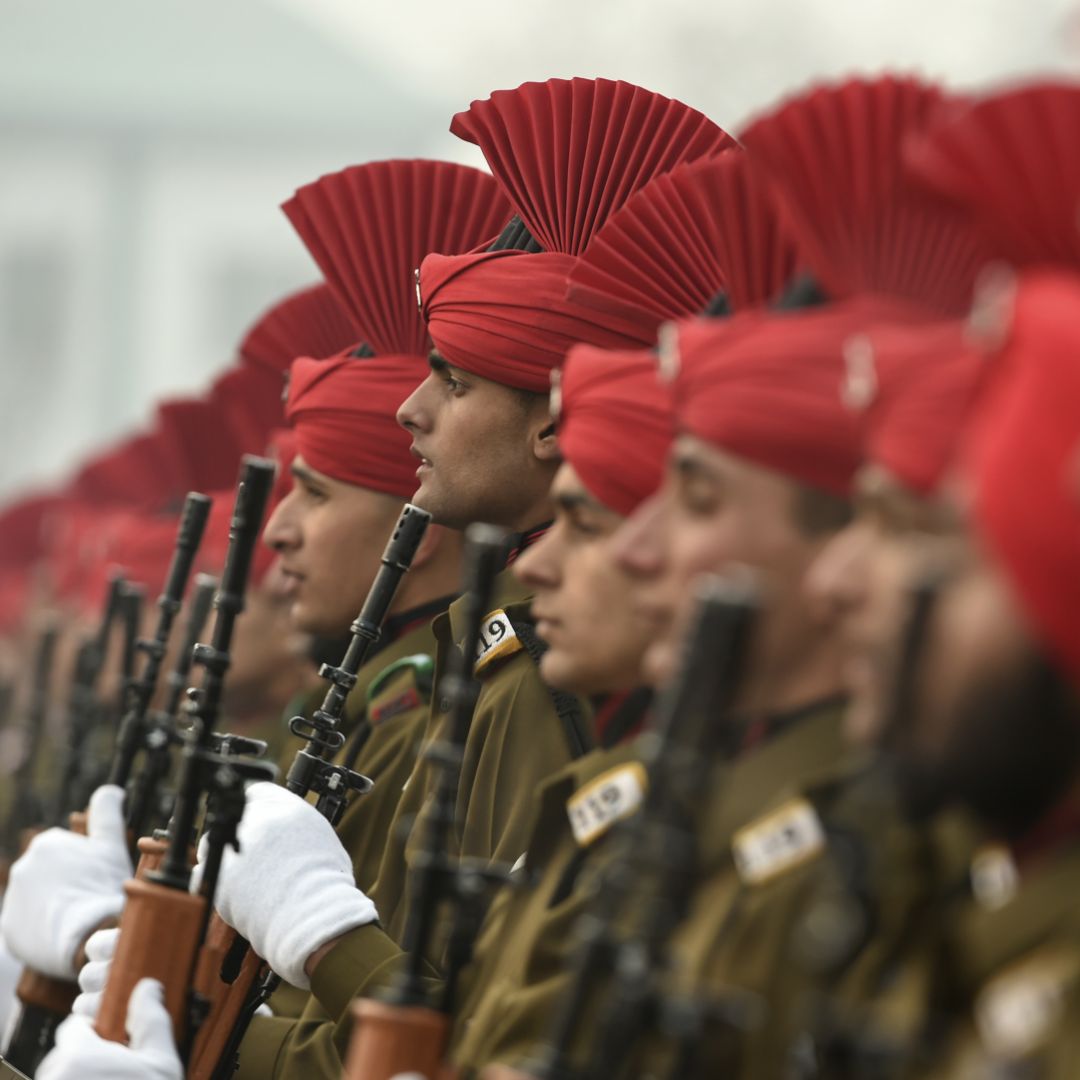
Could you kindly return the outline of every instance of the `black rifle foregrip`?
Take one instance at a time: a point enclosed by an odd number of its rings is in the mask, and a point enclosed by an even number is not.
[[[203,536],[213,500],[203,494],[191,492],[186,496],[178,528],[176,543],[163,592],[158,606],[171,606],[175,611],[180,605],[191,570]]]
[[[243,609],[243,598],[262,524],[264,514],[273,487],[276,467],[272,461],[252,455],[245,455],[242,460],[230,529],[226,559],[215,604],[219,608],[227,604],[235,614]]]

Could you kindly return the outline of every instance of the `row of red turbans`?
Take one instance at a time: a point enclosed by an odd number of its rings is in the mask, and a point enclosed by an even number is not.
[[[1041,83],[964,96],[914,78],[889,75],[814,86],[767,109],[734,137],[695,109],[631,84],[595,79],[551,80],[493,93],[452,118],[451,132],[481,148],[490,172],[438,161],[399,160],[351,166],[301,187],[282,207],[324,280],[271,306],[240,343],[237,361],[201,397],[161,403],[146,429],[95,456],[60,490],[35,493],[0,512],[0,631],[12,632],[40,596],[87,609],[99,604],[109,568],[119,566],[154,592],[164,578],[183,494],[229,490],[243,452],[273,453],[280,461],[279,498],[293,453],[330,477],[408,498],[416,485],[409,435],[395,422],[396,409],[425,375],[432,348],[454,367],[520,390],[545,394],[558,371],[560,449],[598,499],[624,515],[656,488],[672,434],[681,429],[826,492],[849,494],[858,467],[874,460],[917,494],[929,495],[960,462],[971,483],[977,520],[1011,571],[1034,624],[1052,650],[1080,674],[1080,479],[1080,159],[1073,134],[1080,126],[1080,85]],[[228,495],[218,500],[199,562],[218,570],[228,529]]]

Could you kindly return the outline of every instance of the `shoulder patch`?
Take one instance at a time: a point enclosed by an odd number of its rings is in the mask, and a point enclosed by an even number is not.
[[[1080,959],[1076,955],[1048,950],[1024,961],[991,980],[979,993],[975,1006],[975,1019],[981,1042],[991,1056],[1001,1059],[1013,1060],[1024,1057],[1039,1049],[1050,1038],[1064,1014],[1067,991],[1080,972]]]
[[[732,852],[736,868],[742,881],[749,885],[759,885],[786,873],[819,855],[825,848],[825,833],[817,813],[807,800],[800,798],[788,801],[772,812],[736,832],[732,841]]]
[[[642,803],[648,786],[647,774],[642,764],[634,762],[613,768],[591,780],[575,792],[567,801],[567,810],[573,834],[580,847],[588,846],[609,830],[613,824],[632,815]]]
[[[523,646],[510,619],[503,609],[496,609],[484,617],[478,641],[474,670],[475,676],[485,672],[495,663],[505,659],[522,650]]]
[[[435,674],[435,661],[425,652],[414,652],[413,656],[401,658],[383,668],[368,685],[365,696],[368,707],[373,704],[383,691],[387,689],[393,679],[405,672],[413,673],[413,682],[418,692],[431,699],[431,689]]]

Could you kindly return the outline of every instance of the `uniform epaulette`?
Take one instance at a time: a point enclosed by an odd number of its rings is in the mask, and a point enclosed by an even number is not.
[[[375,726],[413,709],[428,704],[432,695],[434,663],[429,655],[421,653],[400,658],[388,666],[372,679],[367,691],[367,704],[366,713],[369,723]]]

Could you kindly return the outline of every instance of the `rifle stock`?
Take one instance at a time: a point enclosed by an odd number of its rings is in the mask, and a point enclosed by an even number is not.
[[[411,504],[405,504],[381,558],[381,565],[362,608],[351,627],[352,637],[340,665],[323,664],[319,674],[330,683],[321,708],[310,718],[294,717],[289,728],[307,744],[296,753],[284,785],[300,797],[317,793],[316,809],[334,825],[339,821],[351,793],[369,791],[372,781],[332,759],[345,742],[340,727],[346,700],[373,645],[379,640],[384,622],[402,577],[407,572],[430,522],[430,514]],[[280,981],[248,947],[245,942],[214,915],[210,924],[215,938],[222,934],[227,942],[224,955],[229,958],[228,973],[222,972],[214,981],[211,1010],[194,1046],[188,1070],[188,1080],[205,1080],[231,1076],[240,1042],[257,1006],[267,1000]]]
[[[448,853],[460,776],[460,767],[477,693],[473,672],[483,618],[490,611],[495,579],[506,563],[506,532],[489,525],[473,525],[466,531],[465,562],[465,635],[460,652],[455,651],[439,688],[440,696],[451,705],[446,737],[427,752],[439,769],[422,847],[411,874],[415,885],[405,932],[406,966],[385,999],[356,1002],[354,1013],[356,1022],[350,1042],[344,1080],[388,1080],[400,1072],[418,1072],[431,1080],[441,1075],[449,1033],[451,1000],[445,995],[431,1003],[424,969],[441,908],[448,899],[463,903],[458,864]],[[448,972],[447,985],[452,985],[454,975]]]
[[[444,1073],[442,1061],[449,1032],[449,1016],[435,1009],[423,1006],[399,1006],[372,999],[362,999],[352,1004],[353,1032],[345,1065],[344,1080],[375,1080],[392,1077],[402,1073],[417,1073],[429,1080],[440,1080]]]
[[[124,1021],[131,992],[141,977],[159,978],[165,986],[165,1003],[183,1056],[202,1017],[203,995],[199,980],[205,977],[207,963],[200,960],[222,846],[235,840],[235,827],[243,808],[243,781],[256,775],[266,779],[267,769],[214,753],[214,725],[218,715],[235,619],[243,609],[246,585],[274,475],[272,462],[245,456],[241,468],[224,572],[214,602],[216,616],[210,643],[195,646],[192,658],[204,668],[202,688],[190,694],[192,724],[185,741],[182,773],[171,831],[158,867],[124,884],[127,900],[120,924],[120,935],[95,1026],[99,1034],[114,1041],[125,1041]],[[190,846],[205,791],[212,794],[207,810],[207,831],[211,850],[199,895],[188,892],[191,877]]]

